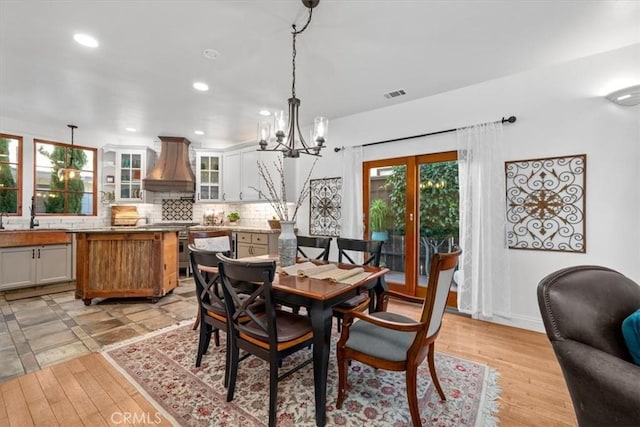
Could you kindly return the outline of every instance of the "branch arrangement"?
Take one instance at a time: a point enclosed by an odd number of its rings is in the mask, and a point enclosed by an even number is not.
[[[286,185],[284,171],[284,165],[282,157],[279,157],[277,163],[275,160],[273,163],[280,178],[279,192],[277,187],[266,165],[261,160],[257,161],[258,171],[260,178],[265,182],[267,194],[262,191],[254,187],[250,188],[265,196],[266,200],[270,203],[276,214],[281,221],[295,221],[299,209],[305,199],[309,196],[310,190],[309,183],[312,172],[316,164],[317,158],[314,162],[308,174],[296,203],[292,217],[289,219],[286,194]]]

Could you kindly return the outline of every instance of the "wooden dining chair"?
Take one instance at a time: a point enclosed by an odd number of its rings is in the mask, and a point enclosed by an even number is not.
[[[209,347],[211,336],[213,333],[216,347],[220,345],[219,334],[219,330],[227,331],[227,326],[226,309],[222,300],[221,290],[218,287],[218,282],[219,276],[217,272],[204,273],[199,269],[202,266],[217,270],[218,261],[217,252],[200,249],[191,244],[189,248],[190,261],[196,289],[196,296],[198,304],[198,315],[200,330],[197,354],[196,359],[196,367],[200,367],[203,356]]]
[[[381,259],[381,255],[382,247],[384,242],[375,240],[361,240],[357,239],[337,238],[338,252],[338,261],[341,263],[347,263],[379,267]],[[346,312],[357,311],[361,312],[366,311],[370,304],[371,298],[370,293],[358,293],[358,294],[344,302],[333,307],[333,314],[337,321],[337,330],[340,331],[343,316]],[[350,251],[363,253],[364,259],[360,264],[355,261],[349,253]]]
[[[310,257],[304,252],[302,248],[313,248],[322,249],[322,251],[314,256],[314,259],[319,260],[328,261],[330,252],[330,246],[332,239],[331,237],[315,237],[303,236],[297,235],[297,252],[303,257],[309,259]]]
[[[376,368],[394,371],[406,371],[406,383],[407,397],[413,426],[421,426],[417,394],[417,368],[427,357],[430,374],[434,385],[442,400],[447,400],[437,378],[434,359],[434,345],[440,329],[449,291],[461,251],[457,248],[453,253],[435,254],[432,258],[427,293],[424,299],[410,296],[391,291],[382,292],[383,311],[368,314],[359,312],[345,313],[342,332],[337,347],[337,359],[339,374],[339,387],[336,407],[341,408],[344,402],[347,382],[348,361],[356,360]],[[420,320],[414,320],[402,315],[386,311],[388,300],[391,297],[410,302],[422,304]]]
[[[209,251],[222,252],[229,255],[232,253],[232,239],[231,232],[227,230],[190,230],[188,234],[188,245],[193,245],[197,248],[207,250]],[[214,265],[208,266],[213,272],[207,273],[203,275],[206,280],[208,275],[214,275],[217,279],[217,258]],[[200,324],[200,315],[198,314],[193,326],[193,330],[196,330]],[[190,261],[186,274],[188,277],[193,270],[194,271]]]
[[[221,288],[218,270],[219,255],[230,253],[204,250],[196,247],[189,244],[190,261],[192,265],[198,305],[198,315],[200,328],[197,354],[196,359],[196,367],[200,367],[203,356],[207,351],[210,344],[211,335],[214,335],[214,342],[216,346],[220,346],[219,332],[223,331],[228,334],[229,325],[223,292]],[[225,387],[229,381],[229,349],[230,343],[227,337],[226,344],[225,375]],[[254,312],[264,312],[264,301],[260,299],[253,302],[250,306]],[[247,299],[249,295],[239,294],[238,298],[241,302]],[[246,322],[251,319],[245,317],[240,317],[239,322]],[[200,267],[207,267],[208,272],[204,274]]]
[[[269,362],[269,426],[274,427],[276,423],[277,389],[277,382],[295,372],[313,360],[308,359],[278,377],[278,368],[284,358],[313,343],[313,335],[310,321],[308,317],[277,309],[272,298],[272,284],[276,269],[275,261],[265,261],[255,262],[232,259],[220,255],[219,269],[229,321],[230,361],[229,382],[226,401],[232,401],[234,396],[240,349]],[[255,289],[246,300],[239,299],[238,290],[244,284],[252,283]],[[256,312],[251,305],[261,297],[264,301],[264,312]],[[243,316],[251,320],[245,323],[240,321]]]

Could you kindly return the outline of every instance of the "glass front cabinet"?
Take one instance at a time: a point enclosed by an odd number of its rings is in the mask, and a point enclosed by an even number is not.
[[[196,151],[196,202],[203,202],[218,201],[222,200],[221,178],[222,168],[222,158],[221,154],[207,151]]]
[[[150,167],[154,165],[156,154],[152,149],[144,147],[137,149],[124,148],[110,146],[103,148],[103,199],[107,193],[111,193],[110,199],[119,202],[144,202],[146,195],[142,185],[142,180],[146,177]]]

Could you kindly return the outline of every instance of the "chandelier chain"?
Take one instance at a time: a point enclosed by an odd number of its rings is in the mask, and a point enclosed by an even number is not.
[[[311,21],[312,17],[312,8],[309,8],[309,15],[307,21],[301,30],[297,31],[295,23],[292,26],[293,29],[292,34],[293,36],[292,45],[292,97],[295,98],[296,96],[295,89],[295,85],[296,75],[295,73],[296,69],[296,65],[295,61],[297,52],[296,47],[296,36],[304,32],[309,25]]]
[[[258,125],[258,139],[259,151],[280,151],[285,158],[298,158],[301,154],[305,154],[320,157],[319,151],[325,147],[328,120],[324,117],[319,116],[314,118],[313,128],[311,132],[312,144],[306,144],[300,125],[298,114],[301,101],[296,96],[296,66],[297,50],[296,46],[297,36],[306,30],[310,25],[313,13],[312,9],[318,5],[321,0],[301,0],[308,10],[308,20],[299,30],[296,24],[291,25],[292,29],[292,80],[291,91],[292,95],[288,100],[288,116],[283,109],[275,113],[274,128],[275,133],[271,134],[271,124],[267,121],[260,121]],[[274,146],[269,146],[271,140]]]

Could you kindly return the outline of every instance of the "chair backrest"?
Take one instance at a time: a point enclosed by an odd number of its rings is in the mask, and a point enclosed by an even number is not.
[[[381,259],[381,254],[383,241],[373,240],[347,239],[348,238],[337,238],[338,254],[338,262],[347,262],[345,259],[352,264],[359,264],[353,260],[346,251],[362,252],[366,255],[363,261],[360,265],[367,265],[379,267]]]
[[[541,280],[537,289],[538,301],[545,330],[556,352],[558,344],[568,340],[576,341],[626,360],[632,362],[621,331],[621,324],[625,318],[640,307],[640,286],[625,276],[609,268],[597,266],[575,266],[556,271]]]
[[[331,237],[313,237],[303,236],[297,235],[297,251],[301,256],[305,258],[309,258],[305,252],[300,248],[315,248],[324,249],[320,253],[315,256],[315,259],[320,260],[328,261],[329,257],[330,249]]]
[[[271,292],[276,266],[275,261],[264,261],[256,262],[229,258],[223,255],[219,255],[220,261],[218,265],[220,277],[222,284],[228,317],[235,333],[243,332],[265,342],[272,344],[271,348],[275,349],[278,337],[275,321],[275,308],[272,303]],[[243,283],[249,283],[258,284],[248,298],[242,298],[238,296]],[[247,328],[241,320],[249,318],[252,322],[252,328]],[[258,312],[256,303],[258,298],[264,298],[264,306],[260,305],[260,309]],[[265,312],[267,317],[266,324],[264,320]]]
[[[431,337],[437,334],[441,326],[447,299],[459,257],[462,251],[456,247],[452,253],[437,253],[432,256],[427,291],[423,305],[421,316],[421,322],[425,322],[429,324],[425,338]]]
[[[225,252],[230,253],[232,248],[232,241],[231,232],[228,230],[190,230],[188,238],[190,245],[195,245],[197,248],[202,249],[219,252]]]
[[[189,250],[190,261],[196,287],[196,296],[199,304],[206,309],[219,313],[219,307],[224,307],[222,300],[220,291],[217,286],[218,274],[212,273],[203,274],[199,267],[201,266],[212,267],[217,267],[219,262],[218,255],[221,252],[211,251],[197,248],[191,243]]]
[[[621,328],[623,320],[640,306],[640,286],[620,273],[605,267],[584,265],[565,268],[548,275],[539,282],[537,290],[538,303],[546,332],[563,373],[573,404],[579,426],[622,426],[637,425],[640,418],[640,387],[638,383],[639,369],[633,362],[625,343]]]

